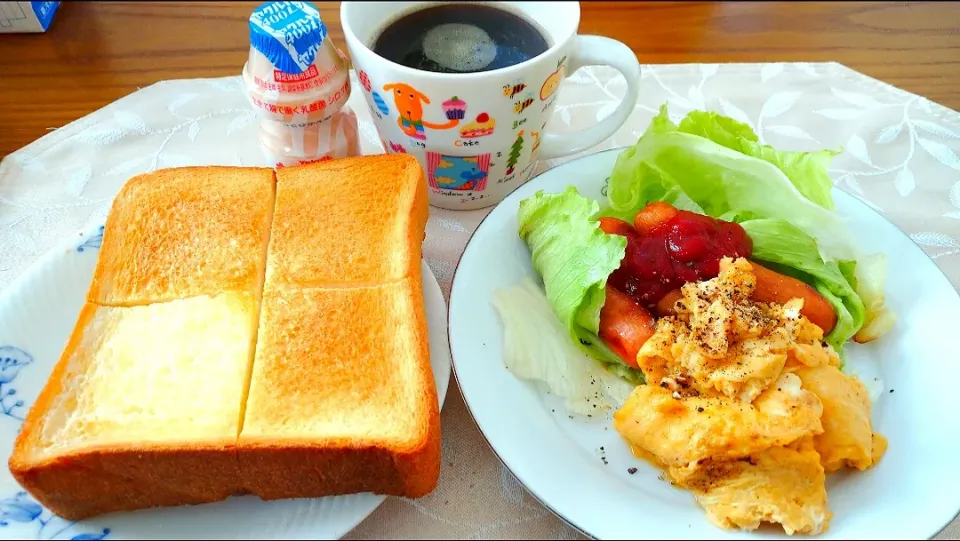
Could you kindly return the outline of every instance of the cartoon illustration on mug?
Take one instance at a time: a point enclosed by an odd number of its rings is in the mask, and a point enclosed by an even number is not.
[[[496,123],[494,119],[487,113],[483,112],[476,117],[475,121],[469,123],[463,126],[460,130],[460,137],[466,139],[472,139],[492,135],[494,131]]]
[[[544,82],[540,90],[540,100],[545,101],[553,95],[558,89],[564,77],[564,73],[565,69],[563,65],[566,59],[566,55],[558,61],[557,68],[554,72],[550,74]]]
[[[382,115],[389,115],[389,109],[386,103],[381,95],[378,92],[374,91],[372,93],[372,98],[376,107]]]
[[[520,114],[530,106],[534,102],[534,98],[532,93],[527,93],[522,99],[514,104],[514,109],[515,113]]]
[[[391,141],[388,147],[385,144],[385,148],[390,148],[389,149],[391,153],[406,153],[405,148],[401,144],[395,143]]]
[[[509,175],[513,174],[516,165],[522,149],[524,140],[523,138],[524,130],[520,130],[517,135],[517,138],[511,147],[507,161],[507,165],[506,174]]]
[[[372,86],[369,78],[366,72],[361,69],[358,74],[358,78],[364,90],[368,92],[372,92]]]
[[[389,91],[393,91],[394,103],[399,112],[398,124],[404,133],[414,139],[426,140],[426,133],[425,128],[440,130],[446,130],[456,127],[464,116],[466,111],[466,103],[455,97],[441,104],[449,122],[438,124],[423,120],[423,104],[431,104],[430,99],[425,95],[409,85],[401,83],[386,84],[383,89]]]
[[[531,160],[535,160],[540,144],[540,132],[535,131],[531,131],[530,134],[533,139],[533,142],[531,148]]]
[[[449,156],[427,151],[428,181],[432,188],[461,191],[483,191],[486,187],[490,164],[490,153],[473,156]]]
[[[522,91],[526,88],[526,84],[521,82],[516,82],[516,83],[504,85],[503,88],[503,95],[511,99]]]
[[[453,96],[450,100],[444,101],[441,105],[445,115],[450,120],[461,120],[465,118],[467,103],[455,96]]]

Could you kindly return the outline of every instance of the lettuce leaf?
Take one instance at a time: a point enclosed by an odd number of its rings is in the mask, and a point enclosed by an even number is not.
[[[608,369],[630,382],[642,382],[642,372],[626,366],[598,337],[600,312],[605,300],[605,287],[609,275],[618,268],[625,253],[626,241],[624,237],[604,233],[599,227],[597,202],[580,196],[575,187],[571,186],[560,194],[546,194],[542,190],[520,202],[518,217],[520,238],[526,243],[531,253],[532,264],[543,280],[546,296],[555,313],[575,343],[592,357],[607,365]]]
[[[856,334],[854,340],[861,343],[871,341],[883,335],[892,328],[896,320],[895,314],[885,308],[885,298],[884,285],[886,277],[886,256],[882,253],[873,253],[860,258],[855,269],[855,286],[865,306],[866,311],[864,324]]]
[[[832,158],[841,152],[827,149],[811,152],[782,151],[768,145],[759,144],[757,134],[747,125],[714,112],[692,111],[681,122],[678,129],[682,132],[698,135],[742,154],[763,160],[776,166],[805,198],[829,210],[834,210],[834,203],[831,195],[832,181],[827,171]]]
[[[833,203],[829,196],[830,181],[824,165],[832,154],[803,157],[796,153],[780,152],[756,143],[756,135],[746,126],[716,114],[692,113],[678,126],[670,122],[665,104],[647,130],[634,146],[625,150],[618,156],[608,188],[608,200],[612,211],[618,215],[631,215],[651,201],[677,197],[677,188],[708,215],[716,217],[733,211],[748,212],[760,218],[779,218],[789,222],[817,241],[818,250],[823,260],[856,260],[857,252],[854,241],[841,217],[831,211]]]
[[[516,376],[545,384],[553,394],[564,399],[567,412],[584,415],[592,415],[622,405],[637,383],[628,383],[588,356],[570,340],[564,326],[556,316],[542,290],[532,279],[527,277],[519,284],[495,291],[492,302],[504,325],[504,363],[506,368]]]

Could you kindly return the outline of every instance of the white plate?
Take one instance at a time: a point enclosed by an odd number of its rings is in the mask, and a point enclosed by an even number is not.
[[[782,529],[764,528],[755,533],[729,532],[713,527],[691,495],[658,479],[658,470],[630,456],[628,447],[613,429],[610,417],[569,419],[556,399],[506,371],[502,356],[503,325],[491,303],[493,291],[519,283],[527,274],[541,283],[531,265],[528,249],[519,237],[516,218],[519,202],[539,190],[559,192],[572,183],[585,196],[602,201],[605,185],[620,149],[587,156],[547,171],[516,190],[486,217],[468,244],[456,270],[450,299],[449,334],[455,375],[469,410],[498,457],[535,497],[572,526],[597,539],[684,538],[784,538]],[[868,207],[838,189],[833,192],[839,214],[850,219],[850,226],[863,251],[884,251],[888,258],[887,303],[899,317],[895,330],[870,345],[849,345],[849,360],[870,386],[878,374],[888,385],[875,405],[873,416],[876,429],[890,440],[889,450],[878,466],[864,473],[831,476],[828,486],[829,505],[834,515],[825,538],[930,538],[953,519],[960,507],[960,433],[956,419],[960,411],[960,323],[960,297],[939,269],[907,236]]]
[[[0,537],[15,539],[336,539],[347,533],[385,501],[383,496],[362,494],[314,499],[281,500],[265,502],[254,496],[234,497],[219,503],[111,514],[76,523],[53,516],[25,494],[10,474],[5,464],[0,470]],[[39,260],[0,295],[0,443],[9,455],[23,417],[47,380],[75,324],[94,272],[102,236],[102,227],[71,239]],[[441,406],[446,395],[451,369],[446,333],[446,306],[436,279],[424,262],[422,275],[432,366]]]

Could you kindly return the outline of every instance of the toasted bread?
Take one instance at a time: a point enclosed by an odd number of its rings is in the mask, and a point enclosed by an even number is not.
[[[437,484],[440,461],[439,406],[429,361],[420,272],[420,249],[427,212],[425,183],[415,158],[390,156],[343,160],[284,169],[277,184],[271,171],[252,168],[178,168],[133,178],[119,194],[107,220],[101,254],[88,297],[67,346],[17,438],[8,466],[18,482],[39,501],[62,517],[75,520],[107,512],[218,501],[234,494],[252,493],[270,499],[366,492],[412,497],[428,494]],[[377,177],[390,187],[373,187]]]
[[[275,182],[273,170],[264,168],[214,167],[188,167],[166,169],[137,176],[128,181],[115,199],[105,225],[100,255],[87,301],[107,305],[136,305],[231,291],[258,292],[263,274],[264,250],[272,216]]]
[[[430,364],[421,286],[421,246],[428,212],[425,184],[419,163],[409,156],[380,156],[328,162],[318,165],[278,170],[277,200],[270,243],[257,349],[245,415],[238,446],[245,489],[266,499],[368,492],[418,498],[434,489],[439,475],[440,455],[439,408]],[[331,225],[318,230],[316,223]]]
[[[247,489],[266,499],[306,496],[316,497],[353,492],[371,492],[413,497],[421,496],[434,489],[439,472],[439,418],[436,392],[431,370],[419,272],[416,276],[383,285],[358,288],[285,288],[264,297],[259,338],[244,422],[238,445],[241,469]]]
[[[250,293],[228,293],[214,297],[199,297],[135,307],[107,307],[86,303],[73,333],[45,388],[27,415],[8,465],[15,479],[40,502],[63,518],[75,519],[101,512],[140,508],[141,504],[162,505],[216,501],[235,493],[238,473],[234,450],[254,340],[257,303]]]
[[[277,200],[268,258],[267,283],[303,286],[346,285],[368,285],[394,281],[420,272],[420,257],[428,210],[427,197],[421,165],[408,155],[397,154],[342,159],[306,166],[283,168],[277,172]]]

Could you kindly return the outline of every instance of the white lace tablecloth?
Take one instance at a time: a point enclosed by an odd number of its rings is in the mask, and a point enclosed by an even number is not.
[[[643,66],[640,99],[629,122],[606,142],[588,152],[634,144],[661,103],[669,101],[671,114],[678,119],[692,108],[716,110],[753,126],[764,141],[782,148],[802,150],[842,146],[846,151],[835,159],[831,172],[838,186],[869,204],[911,236],[938,264],[956,287],[960,278],[960,114],[836,64],[775,64],[667,65]],[[45,251],[82,228],[103,222],[113,197],[130,176],[157,168],[186,165],[266,165],[257,147],[255,114],[245,101],[239,77],[167,81],[145,88],[57,130],[0,161],[0,290],[8,285]],[[500,465],[474,424],[455,385],[451,387],[442,415],[444,460],[438,489],[428,497],[415,501],[391,498],[347,537],[351,539],[386,538],[507,538],[572,539],[581,537],[531,498],[506,469]],[[588,68],[578,71],[563,84],[551,129],[570,130],[593,122],[611,112],[625,91],[624,78],[608,68]],[[448,211],[432,208],[423,253],[447,296],[455,265],[468,237],[489,209],[474,211]],[[359,115],[363,152],[378,153],[383,151],[359,91],[349,101]],[[960,524],[954,522],[938,538],[960,539]],[[538,164],[539,171],[556,164],[559,160]]]

